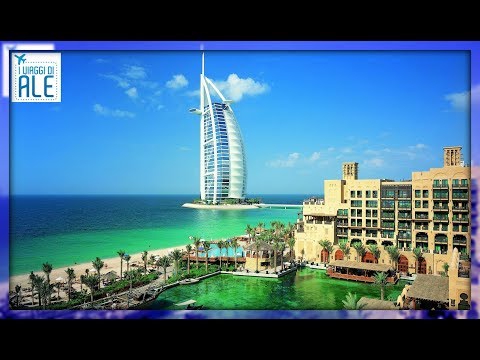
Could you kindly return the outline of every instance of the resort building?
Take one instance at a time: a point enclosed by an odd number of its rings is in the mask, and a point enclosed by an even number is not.
[[[343,163],[343,175],[341,180],[324,180],[324,199],[313,198],[303,201],[303,215],[297,220],[295,235],[295,253],[298,259],[314,262],[333,262],[337,260],[343,260],[385,264],[393,267],[401,274],[410,274],[414,273],[439,275],[445,272],[446,264],[451,265],[454,249],[458,250],[458,258],[464,268],[469,266],[471,239],[471,168],[463,164],[460,146],[444,147],[444,163],[442,168],[433,168],[427,171],[413,172],[410,180],[402,181],[395,181],[384,179],[359,179],[358,162]],[[398,246],[400,254],[398,261],[392,262],[385,247],[392,245]],[[361,259],[354,248],[355,243],[362,243],[366,250]],[[333,245],[330,251],[320,245],[320,241],[328,240]],[[369,245],[375,245],[379,251],[375,255],[369,250]],[[416,248],[421,248],[421,253],[411,251]],[[347,255],[339,247],[348,248]]]
[[[204,75],[204,53],[202,59],[202,72],[200,76],[200,109],[192,108],[189,112],[200,116],[200,188],[201,200],[210,203],[220,203],[227,199],[236,199],[241,200],[245,198],[247,173],[244,146],[241,133],[231,105],[232,100],[227,100],[210,79]],[[219,102],[214,102],[211,97],[216,94],[219,98]]]

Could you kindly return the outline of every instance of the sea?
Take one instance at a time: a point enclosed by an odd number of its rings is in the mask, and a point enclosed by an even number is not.
[[[207,240],[225,239],[244,234],[247,224],[254,226],[260,222],[269,227],[271,222],[277,220],[286,224],[296,222],[300,208],[286,209],[205,210],[183,208],[181,205],[194,199],[196,195],[82,195],[62,196],[58,195],[40,196],[17,195],[10,198],[10,236],[9,271],[10,275],[26,274],[32,271],[40,271],[43,263],[48,261],[56,268],[94,260],[97,256],[101,258],[109,258],[117,256],[117,251],[121,249],[133,254],[146,250],[148,251],[187,244],[190,236],[198,236]],[[300,204],[309,195],[271,195],[253,194],[248,197],[261,198],[263,203],[286,204]]]

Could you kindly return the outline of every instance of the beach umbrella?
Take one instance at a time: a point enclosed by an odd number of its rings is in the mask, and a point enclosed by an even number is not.
[[[96,272],[96,269],[94,268],[92,268],[88,271],[91,272]]]
[[[64,281],[63,277],[59,277],[54,280],[57,282],[64,282]]]

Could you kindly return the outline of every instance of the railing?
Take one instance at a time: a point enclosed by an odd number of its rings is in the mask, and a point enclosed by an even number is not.
[[[383,224],[382,223],[381,228],[390,229],[394,229],[395,227],[395,225],[393,224],[391,225],[387,224]]]
[[[448,216],[445,216],[435,215],[435,213],[433,219],[437,221],[448,221]]]
[[[448,226],[444,226],[440,227],[437,225],[435,226],[434,224],[433,230],[436,231],[448,231]]]
[[[420,214],[416,213],[415,215],[415,219],[424,219],[428,220],[428,214]]]
[[[460,184],[452,184],[452,188],[468,188],[469,185],[467,184],[462,184],[458,183]]]
[[[409,213],[405,214],[406,213],[399,213],[398,218],[401,219],[411,219],[412,217],[413,216]]]
[[[459,256],[460,260],[464,260],[468,261],[472,260],[470,258],[470,255],[468,254],[462,253],[461,252]]]
[[[469,218],[465,217],[463,217],[453,216],[453,221],[460,222],[468,222],[469,220]]]
[[[447,188],[449,187],[448,184],[435,184],[434,182],[433,187],[434,188],[436,189],[441,188]]]
[[[453,206],[453,210],[456,211],[468,211],[469,209],[469,207],[467,206]]]
[[[337,222],[337,226],[343,226],[344,227],[348,226],[348,222]]]
[[[437,243],[448,243],[448,239],[446,238],[435,238],[434,242]]]
[[[434,210],[447,211],[449,210],[448,206],[444,206],[434,205],[433,208]]]
[[[416,230],[428,230],[428,226],[420,225],[416,224],[415,227]]]
[[[416,237],[416,241],[428,241],[428,237]]]
[[[337,213],[337,217],[348,217],[348,213]]]
[[[403,225],[399,224],[398,227],[398,229],[403,230],[407,230],[411,229],[411,225]]]
[[[453,244],[467,245],[465,244],[467,244],[467,240],[465,239],[453,239]]]
[[[399,204],[398,209],[402,210],[406,210],[404,209],[408,210],[412,208],[411,204],[409,205],[400,205]]]
[[[381,219],[394,219],[395,217],[395,215],[393,214],[389,214],[387,215],[381,215]]]
[[[410,233],[410,235],[404,234],[398,234],[397,239],[400,240],[411,240],[412,238]]]
[[[457,194],[453,193],[452,195],[452,199],[467,199],[469,198],[469,194]]]

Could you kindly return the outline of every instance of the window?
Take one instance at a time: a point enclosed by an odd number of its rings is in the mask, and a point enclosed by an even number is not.
[[[405,200],[402,200],[398,201],[398,207],[402,209],[403,207],[403,209],[407,208],[405,209],[410,209],[411,207],[411,201]]]
[[[366,193],[366,198],[371,198],[371,191],[367,190]]]
[[[357,193],[357,198],[361,198],[362,196],[362,191],[357,191],[356,195]]]
[[[357,217],[362,217],[362,210],[357,210]]]
[[[442,182],[442,187],[444,187],[448,186],[448,180],[447,179],[443,179]]]
[[[464,186],[468,186],[468,179],[461,179],[461,185]]]
[[[421,190],[415,190],[415,197],[418,198],[421,196]]]
[[[371,227],[371,220],[369,219],[366,220],[366,225],[367,227]]]
[[[371,217],[371,210],[366,210],[366,217]]]
[[[423,190],[423,196],[424,198],[428,198],[429,194],[429,190]]]
[[[351,200],[351,207],[362,207],[362,201],[360,200]]]
[[[428,200],[424,200],[422,203],[422,208],[428,208]]]
[[[454,186],[458,186],[459,182],[459,179],[453,179],[452,182],[453,187]]]
[[[410,196],[407,190],[398,190],[398,198],[409,198]]]
[[[388,198],[394,198],[395,196],[395,192],[392,188],[392,190],[385,190],[384,193],[385,197]]]
[[[373,191],[373,196],[371,197],[376,198],[378,197],[378,192],[377,191]]]
[[[419,200],[415,200],[415,208],[421,208],[421,201]]]
[[[350,196],[351,198],[355,198],[355,191],[350,191]]]
[[[372,217],[378,217],[378,211],[376,210],[372,210]]]
[[[440,180],[434,180],[433,185],[435,187],[439,187],[440,185]]]
[[[355,209],[351,209],[351,217],[355,217],[356,215],[356,213]]]
[[[371,208],[375,208],[379,205],[378,204],[377,200],[367,200],[366,203],[366,207]]]

